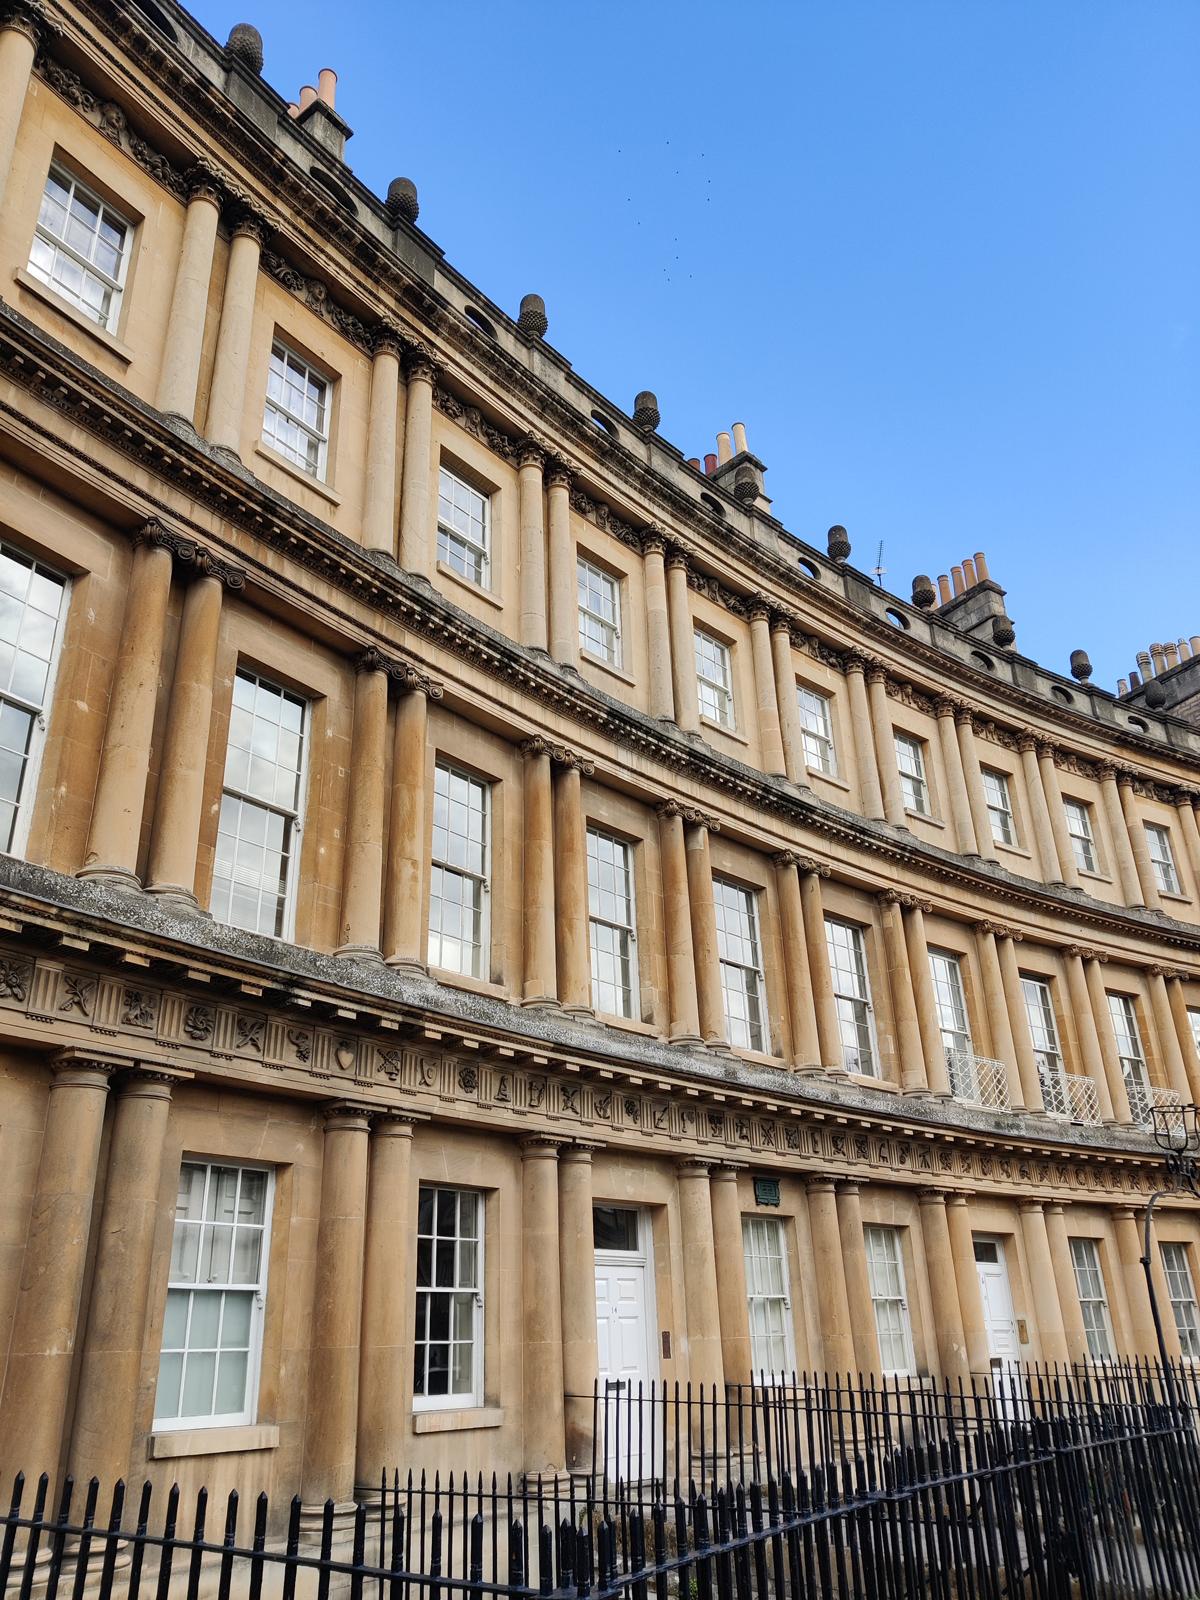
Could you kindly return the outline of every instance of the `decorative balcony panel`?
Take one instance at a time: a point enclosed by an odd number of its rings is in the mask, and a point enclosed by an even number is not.
[[[952,1095],[958,1100],[990,1110],[1007,1111],[1011,1110],[1007,1071],[1003,1062],[980,1056],[968,1051],[947,1051],[947,1066]]]

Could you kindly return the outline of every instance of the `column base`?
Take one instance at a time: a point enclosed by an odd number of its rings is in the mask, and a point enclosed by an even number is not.
[[[705,1039],[703,1048],[715,1054],[728,1057],[733,1055],[732,1048],[728,1041],[720,1039]]]
[[[201,908],[195,894],[180,885],[162,884],[152,884],[146,887],[146,894],[153,896],[169,910],[182,914],[210,918],[211,914],[205,909]]]
[[[583,1005],[574,1005],[563,1003],[562,1009],[565,1015],[577,1021],[596,1021],[596,1013],[594,1007]]]
[[[522,998],[520,1004],[523,1008],[558,1011],[562,1009],[560,1001],[554,996],[544,995],[542,996],[533,996]]]
[[[378,947],[359,944],[347,944],[334,949],[334,955],[343,959],[373,964],[383,964],[382,952]]]
[[[302,1552],[310,1554],[320,1552],[325,1512],[324,1502],[302,1504],[299,1519],[299,1547]],[[352,1549],[354,1521],[357,1507],[355,1501],[343,1501],[334,1503],[332,1526],[331,1553],[336,1556]]]
[[[96,883],[130,893],[142,893],[141,881],[134,872],[129,869],[113,865],[93,864],[80,869],[76,875],[80,880]]]
[[[691,1049],[703,1049],[704,1041],[700,1035],[691,1033],[686,1033],[673,1036],[668,1041],[671,1047]]]
[[[384,964],[393,970],[408,976],[429,979],[429,969],[427,965],[416,958],[392,955],[384,958]]]

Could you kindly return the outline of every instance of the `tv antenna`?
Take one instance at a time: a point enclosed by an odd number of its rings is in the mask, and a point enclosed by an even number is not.
[[[882,565],[883,543],[882,539],[879,544],[877,558],[877,563],[873,570],[876,580],[878,586],[882,588],[882,579],[888,570]]]

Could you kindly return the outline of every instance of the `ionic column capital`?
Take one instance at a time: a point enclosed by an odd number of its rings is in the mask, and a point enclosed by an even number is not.
[[[576,769],[584,776],[593,776],[595,769],[594,762],[563,745],[548,739],[542,735],[533,735],[521,743],[519,751],[523,759],[528,759],[546,756],[552,764],[561,768]]]
[[[831,877],[831,869],[828,865],[821,863],[810,857],[803,855],[797,855],[796,860],[797,869],[801,876],[811,876],[827,879]]]
[[[658,803],[655,808],[658,817],[668,819],[678,817],[686,824],[705,828],[710,833],[720,832],[721,826],[720,820],[682,801],[672,798]]]
[[[402,690],[421,692],[431,699],[442,699],[445,686],[430,677],[414,664],[406,659],[385,654],[373,645],[368,645],[355,659],[355,672],[379,671],[383,673]]]
[[[131,542],[135,548],[145,546],[164,549],[170,554],[175,565],[196,576],[212,577],[231,590],[244,589],[246,577],[245,570],[222,556],[216,554],[195,540],[155,518],[150,518],[133,534]]]
[[[1015,943],[1023,941],[1023,934],[1007,925],[988,919],[981,919],[973,924],[976,931],[983,934],[992,934],[998,939],[1007,939]]]
[[[1091,947],[1076,944],[1072,944],[1066,947],[1066,954],[1082,961],[1095,961],[1103,963],[1108,962],[1108,956]]]
[[[1160,977],[1165,981],[1181,981],[1185,974],[1179,969],[1159,963],[1151,963],[1144,969],[1152,977]]]

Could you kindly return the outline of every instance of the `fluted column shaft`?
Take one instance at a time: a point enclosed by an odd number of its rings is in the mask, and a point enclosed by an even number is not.
[[[559,1158],[559,1251],[566,1464],[569,1469],[582,1469],[590,1465],[593,1424],[593,1388],[598,1371],[594,1236],[593,1231],[593,1151],[580,1147],[563,1148]]]
[[[362,541],[365,548],[384,552],[394,557],[396,553],[397,425],[399,405],[400,349],[398,339],[385,333],[377,339],[373,356],[369,403],[362,524]]]
[[[0,1406],[0,1463],[9,1483],[18,1469],[35,1478],[44,1470],[55,1480],[59,1463],[75,1351],[110,1068],[100,1063],[65,1059],[56,1066],[50,1088]]]
[[[860,1373],[877,1375],[882,1371],[876,1320],[867,1267],[859,1185],[854,1182],[841,1182],[837,1184],[836,1201],[839,1243],[843,1259],[846,1299],[850,1320],[850,1334],[856,1367]]]
[[[1139,815],[1131,775],[1123,774],[1117,779],[1121,805],[1133,858],[1137,882],[1141,892],[1140,903],[1151,909],[1161,909],[1160,890],[1154,867],[1150,857],[1145,828]]]
[[[400,697],[396,712],[391,775],[388,855],[385,894],[386,951],[388,963],[417,973],[426,971],[426,930],[422,919],[426,818],[427,695],[424,689],[416,686]]]
[[[589,913],[586,842],[579,763],[571,761],[558,768],[554,778],[554,839],[556,916],[555,920],[558,996],[564,1008],[575,1014],[592,1014]]]
[[[1171,1013],[1186,1078],[1189,1088],[1184,1100],[1200,1104],[1200,1057],[1192,1027],[1182,983],[1182,975],[1177,972],[1168,972],[1164,974]]]
[[[1071,1253],[1064,1205],[1054,1202],[1045,1204],[1044,1214],[1046,1231],[1057,1289],[1062,1322],[1069,1359],[1074,1362],[1086,1361],[1089,1355],[1087,1339]]]
[[[771,644],[776,693],[786,776],[794,783],[806,783],[807,769],[804,752],[803,731],[797,695],[797,686],[792,657],[791,631],[785,619],[777,616],[771,627]]]
[[[258,275],[264,230],[259,218],[245,218],[235,226],[229,254],[207,411],[206,436],[211,444],[239,456],[246,401],[246,386]]]
[[[768,774],[783,776],[786,770],[780,723],[780,714],[776,691],[768,612],[761,607],[751,611],[750,624],[751,652],[755,685],[761,761],[763,771]]]
[[[711,1173],[710,1195],[723,1372],[726,1383],[747,1384],[753,1380],[752,1359],[741,1210],[736,1169],[718,1168]]]
[[[1015,941],[1010,933],[997,935],[997,947],[1001,971],[1005,1002],[1008,1013],[1022,1091],[1022,1100],[1027,1111],[1038,1112],[1044,1110],[1044,1102],[1032,1035],[1016,956]]]
[[[648,711],[651,716],[661,720],[673,720],[676,714],[672,680],[671,632],[668,611],[667,582],[662,539],[647,539],[644,545],[643,572],[646,614],[648,667]]]
[[[1103,1063],[1107,1078],[1115,1122],[1119,1125],[1129,1125],[1133,1120],[1099,959],[1093,955],[1085,958],[1083,963],[1091,1010]]]
[[[529,647],[547,649],[549,640],[546,577],[547,570],[543,478],[544,455],[540,449],[529,448],[520,458],[519,475],[520,612],[520,642]]]
[[[820,1285],[819,1310],[825,1369],[827,1373],[848,1373],[857,1366],[834,1181],[830,1178],[808,1179],[808,1210],[814,1269],[814,1281]],[[873,1315],[869,1328],[874,1331]]]
[[[846,663],[846,677],[852,730],[862,809],[868,818],[883,819],[885,812],[872,728],[872,719],[865,682],[863,661],[851,656]]]
[[[673,694],[676,722],[681,731],[692,733],[699,731],[699,708],[696,676],[694,632],[688,593],[686,558],[673,552],[666,561],[666,577],[670,632]]]
[[[349,793],[346,852],[344,856],[339,955],[380,958],[381,935],[388,695],[387,671],[364,660],[356,675],[352,753],[352,780]]]
[[[1038,763],[1058,866],[1057,880],[1062,882],[1069,888],[1078,888],[1079,876],[1073,847],[1067,827],[1061,788],[1058,777],[1053,746],[1041,741],[1037,747]]]
[[[522,1143],[522,1323],[524,1331],[523,1365],[524,1459],[527,1474],[560,1472],[565,1464],[564,1387],[559,1220],[558,1150],[554,1141],[534,1138]]]
[[[338,1104],[326,1110],[308,1376],[307,1420],[304,1437],[302,1493],[305,1504],[316,1507],[327,1499],[344,1504],[352,1500],[355,1479],[370,1115],[362,1108]]]
[[[688,1376],[693,1387],[721,1389],[724,1379],[718,1286],[708,1165],[701,1162],[686,1162],[677,1167],[677,1189],[680,1223],[688,1349]]]
[[[881,908],[884,950],[888,974],[896,1036],[900,1083],[904,1093],[926,1093],[928,1089],[923,1043],[918,1020],[901,909],[897,895],[890,890],[878,896]]]
[[[964,1322],[948,1220],[946,1194],[939,1190],[923,1190],[919,1197],[922,1234],[941,1374],[956,1380],[967,1381],[970,1367]]]
[[[577,564],[576,548],[570,525],[570,476],[564,471],[557,471],[552,468],[548,478],[550,650],[554,660],[566,666],[577,666],[579,641]]]
[[[1070,1008],[1074,1022],[1083,1070],[1096,1087],[1102,1121],[1110,1124],[1116,1120],[1108,1073],[1102,1052],[1082,957],[1069,949],[1064,956]]]
[[[390,1473],[403,1457],[408,1442],[410,1409],[406,1396],[412,1365],[408,1328],[415,1286],[412,1254],[416,1225],[412,1212],[411,1163],[414,1125],[405,1117],[381,1112],[372,1118],[364,1240],[362,1313],[355,1480],[361,1494],[378,1493],[383,1473]]]
[[[1028,1283],[1043,1361],[1061,1363],[1070,1359],[1057,1278],[1051,1253],[1043,1202],[1023,1202],[1020,1208],[1021,1229],[1024,1242]]]
[[[993,1054],[1005,1064],[1012,1110],[1025,1110],[1023,1083],[1018,1064],[995,934],[989,926],[979,926],[977,948]]]
[[[821,1066],[821,1053],[809,960],[806,944],[802,895],[795,857],[786,853],[776,857],[782,940],[787,981],[789,1027],[792,1059],[797,1068],[815,1068]]]
[[[123,624],[113,674],[85,864],[79,875],[104,879],[123,887],[138,888],[137,864],[172,569],[171,552],[145,538],[134,549]]]
[[[930,1094],[942,1097],[950,1096],[950,1087],[945,1048],[942,1040],[930,965],[923,906],[913,903],[903,910],[904,930],[918,1026],[925,1065],[926,1081]]]
[[[959,707],[955,713],[956,731],[964,778],[978,854],[986,860],[996,860],[996,852],[986,800],[975,734],[973,716],[969,708]]]
[[[956,847],[960,854],[979,854],[973,822],[960,749],[955,728],[955,707],[952,701],[938,700],[936,707],[937,726],[945,773]]]
[[[720,972],[708,826],[702,821],[688,821],[685,833],[688,890],[691,919],[691,938],[695,967],[700,1032],[706,1044],[721,1045],[728,1043]]]
[[[821,886],[821,873],[814,864],[801,862],[799,870],[803,923],[821,1064],[828,1074],[845,1075],[844,1057],[828,952]]]
[[[430,491],[432,470],[432,427],[434,368],[429,361],[419,358],[408,362],[407,371],[404,444],[402,464],[399,545],[399,565],[416,576],[428,578],[432,569],[432,531],[430,513]]]
[[[524,787],[524,849],[523,914],[524,950],[523,1003],[544,1006],[557,1006],[552,785],[550,753],[537,740],[525,748]]]
[[[887,821],[898,828],[908,826],[900,779],[895,743],[895,733],[888,704],[885,671],[880,667],[872,667],[867,670],[867,687],[880,783],[882,788],[884,814]]]
[[[695,967],[693,958],[687,860],[683,818],[678,808],[669,803],[659,808],[660,851],[671,1042],[688,1045],[701,1043]]]
[[[221,200],[216,182],[198,185],[189,195],[165,338],[156,397],[156,408],[194,423],[205,325]]]
[[[1145,904],[1135,863],[1122,798],[1118,790],[1115,771],[1103,766],[1100,770],[1101,791],[1111,845],[1114,854],[1117,880],[1126,905],[1137,907]]]
[[[1055,844],[1038,761],[1036,741],[1031,737],[1024,737],[1018,742],[1033,834],[1042,877],[1045,882],[1064,882]]]
[[[1143,1215],[1130,1207],[1119,1207],[1113,1213],[1115,1240],[1129,1314],[1133,1353],[1141,1358],[1158,1361],[1160,1354],[1142,1259],[1143,1237]],[[1174,1361],[1182,1360],[1182,1350],[1161,1263],[1161,1253],[1152,1225],[1151,1248],[1151,1269],[1168,1358]]]
[[[1179,1093],[1182,1103],[1187,1104],[1193,1099],[1164,975],[1162,968],[1151,967],[1148,974],[1148,985],[1160,1056],[1169,1087]]]
[[[966,1345],[969,1370],[974,1373],[986,1373],[990,1368],[990,1346],[974,1251],[974,1242],[968,1196],[955,1193],[947,1198],[946,1214]]]
[[[32,19],[16,10],[0,32],[0,201],[2,201],[11,171],[17,135],[23,112],[27,90],[39,41],[38,30]]]
[[[176,663],[165,729],[153,835],[148,864],[148,890],[185,906],[196,907],[195,881],[223,595],[223,585],[216,576],[202,575],[195,577],[185,593]]]

